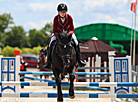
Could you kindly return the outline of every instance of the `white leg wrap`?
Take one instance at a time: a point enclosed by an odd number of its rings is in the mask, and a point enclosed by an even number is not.
[[[73,39],[76,45],[78,45],[78,41],[74,33],[72,35],[72,39]]]
[[[56,37],[54,35],[53,33],[50,41],[49,46],[49,48],[51,44],[55,39],[56,41]]]

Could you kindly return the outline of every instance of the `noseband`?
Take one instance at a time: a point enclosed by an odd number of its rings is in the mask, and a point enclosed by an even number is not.
[[[71,44],[71,40],[69,43],[65,44],[64,44],[60,42],[58,43],[64,46],[65,49],[67,45]]]
[[[71,60],[71,52],[70,54],[71,50],[70,48],[70,50],[67,54],[63,55],[60,54],[58,50],[56,50],[57,53],[60,58],[62,59],[64,68],[68,68],[70,66]],[[64,46],[64,50],[68,45],[69,47],[72,41],[68,42],[70,43],[64,44],[60,42],[59,43],[59,44]],[[67,59],[68,62],[66,63],[64,59],[64,58],[68,58]]]
[[[69,56],[71,55],[67,54],[61,56],[59,52],[56,50],[58,55],[60,55],[58,56],[62,58],[61,59],[65,57],[71,57]],[[60,42],[59,43],[59,44],[64,46],[64,49],[67,48],[65,47],[70,45],[72,41],[68,42],[70,43],[64,44]]]

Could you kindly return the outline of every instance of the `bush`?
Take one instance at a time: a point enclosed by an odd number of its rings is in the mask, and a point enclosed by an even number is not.
[[[2,48],[0,46],[0,55],[2,55]]]
[[[2,55],[6,57],[12,57],[17,55],[14,55],[14,50],[16,50],[20,51],[20,54],[28,54],[32,53],[36,55],[39,55],[40,51],[42,48],[41,46],[33,47],[32,49],[30,48],[25,48],[21,49],[17,47],[11,47],[7,45],[7,46],[3,48],[3,49],[0,53],[0,55]],[[1,47],[0,49],[1,51]]]
[[[42,48],[43,47],[39,46],[37,47],[33,47],[32,52],[33,54],[38,55],[39,55],[40,51]]]
[[[23,48],[22,50],[22,54],[27,54],[32,53],[32,49],[30,48]]]
[[[2,55],[2,48],[0,46],[0,55]]]
[[[19,48],[17,47],[15,47],[12,49],[20,51],[20,55],[22,52],[23,51]]]
[[[14,48],[11,47],[7,45],[7,46],[3,48],[2,53],[2,55],[6,57],[10,57],[14,56]]]

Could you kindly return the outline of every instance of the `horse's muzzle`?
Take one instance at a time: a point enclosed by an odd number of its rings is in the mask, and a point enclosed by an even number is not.
[[[63,62],[64,68],[69,68],[71,64],[71,63],[70,59],[68,59],[64,60],[64,64]]]
[[[64,68],[69,68],[70,67],[70,63],[64,63],[63,66],[64,64]]]
[[[67,55],[62,56],[63,64],[64,68],[69,68],[71,64],[71,56],[67,54]]]

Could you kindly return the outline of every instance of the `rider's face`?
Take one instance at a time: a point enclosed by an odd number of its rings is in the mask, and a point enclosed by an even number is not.
[[[24,61],[23,60],[23,57],[20,57],[20,62]]]
[[[59,11],[59,15],[62,17],[64,17],[66,14],[65,10],[63,13],[63,11]]]

